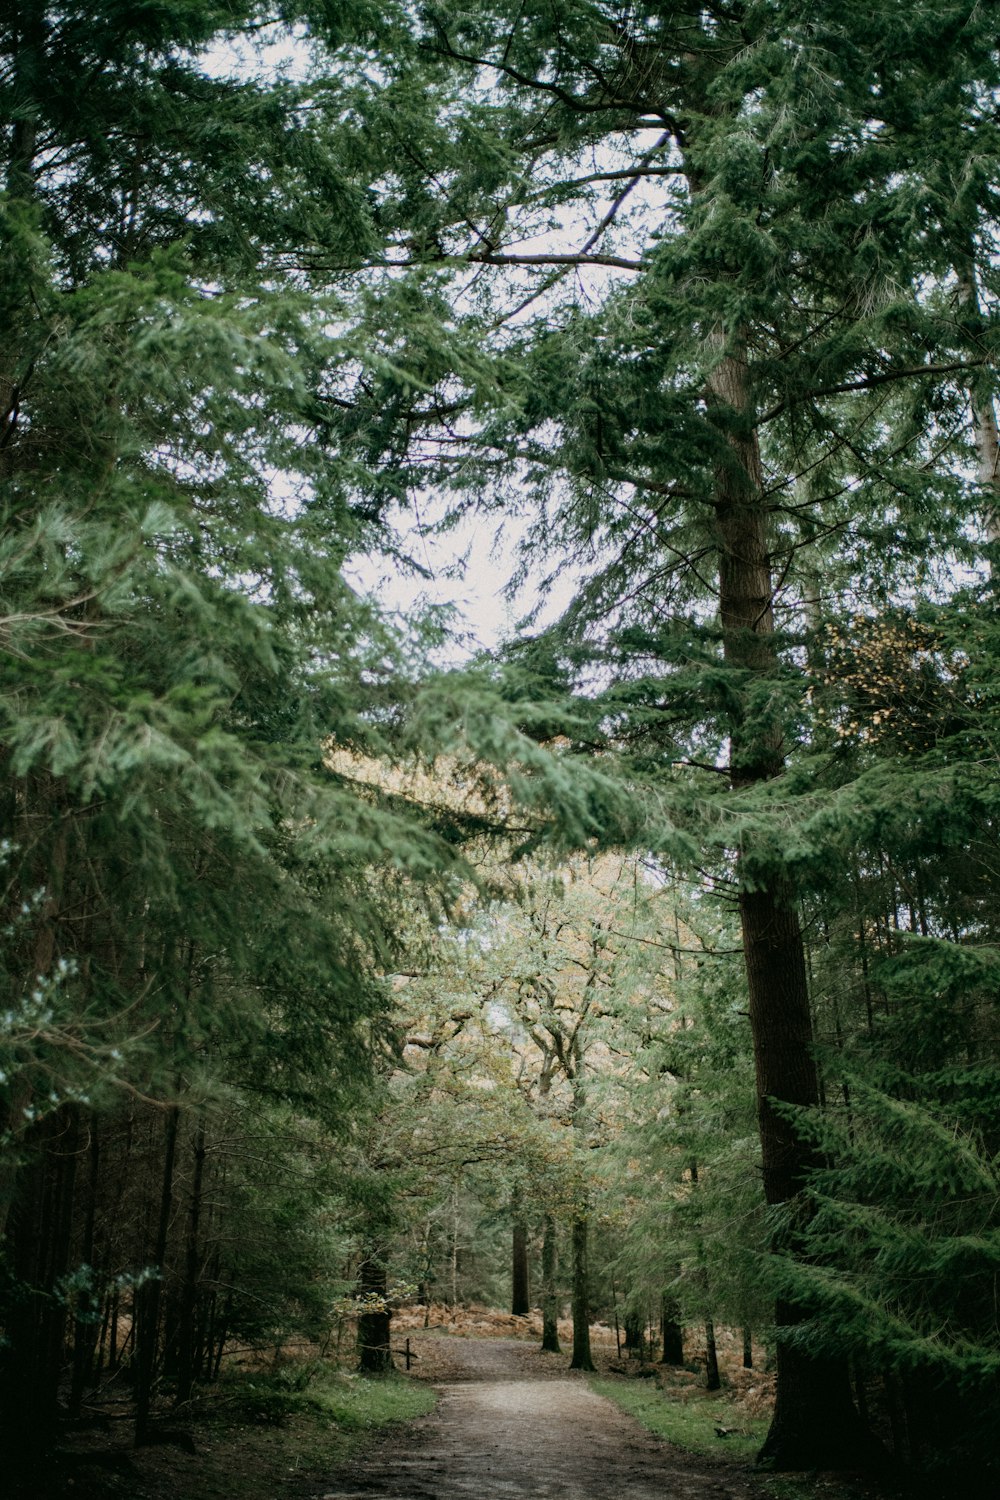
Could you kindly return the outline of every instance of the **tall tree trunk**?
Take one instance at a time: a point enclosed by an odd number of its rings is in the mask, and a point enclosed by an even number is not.
[[[513,1224],[512,1241],[512,1295],[511,1310],[513,1316],[525,1316],[530,1312],[529,1288],[528,1235],[526,1226],[523,1221],[518,1221]]]
[[[358,1319],[359,1372],[367,1376],[385,1376],[394,1369],[391,1347],[391,1312],[387,1299],[387,1247],[382,1239],[374,1239],[366,1246],[359,1272],[359,1288],[364,1309]]]
[[[572,1261],[573,1275],[572,1298],[573,1346],[570,1368],[591,1371],[595,1368],[591,1354],[589,1321],[590,1315],[589,1294],[588,1239],[589,1226],[585,1211],[579,1211],[572,1222]]]
[[[195,1320],[199,1283],[200,1255],[200,1240],[199,1236],[206,1151],[204,1122],[199,1121],[194,1142],[194,1165],[188,1219],[184,1279],[181,1293],[178,1323],[178,1341],[176,1403],[181,1404],[190,1400],[196,1371]]]
[[[175,1105],[168,1111],[165,1138],[156,1239],[153,1249],[153,1272],[136,1291],[133,1311],[135,1340],[136,1380],[135,1445],[140,1446],[148,1440],[153,1387],[159,1346],[160,1314],[169,1229],[173,1204],[173,1188],[176,1147],[181,1107]]]
[[[803,943],[791,888],[781,869],[754,864],[755,849],[746,845],[739,850],[739,902],[755,1067],[765,1201],[793,1213],[815,1155],[780,1106],[816,1106],[819,1100]],[[719,545],[719,607],[726,661],[749,681],[772,674],[777,666],[766,502],[756,431],[753,427],[746,365],[739,350],[723,353],[708,379],[716,417],[726,434],[726,451],[717,466],[715,510]],[[856,1464],[869,1454],[870,1444],[853,1404],[845,1361],[809,1353],[791,1343],[785,1334],[806,1319],[805,1309],[784,1298],[776,1306],[776,1403],[773,1421],[759,1458],[776,1469],[839,1468]],[[753,788],[783,771],[781,725],[750,721],[741,706],[731,714],[731,783],[735,791]],[[782,1247],[794,1252],[794,1234]]]
[[[684,1362],[683,1339],[683,1327],[680,1320],[680,1310],[676,1297],[665,1291],[661,1298],[661,1326],[662,1348],[661,1363],[673,1366],[682,1366]]]
[[[561,1353],[558,1332],[558,1300],[556,1283],[557,1261],[556,1227],[554,1218],[547,1213],[543,1222],[542,1272],[543,1294],[542,1298],[543,1326],[541,1347],[543,1351]]]
[[[93,1370],[96,1336],[98,1329],[97,1316],[98,1302],[95,1288],[92,1284],[79,1292],[74,1322],[73,1351],[73,1369],[69,1405],[70,1414],[75,1417],[80,1414],[85,1386]],[[82,1264],[94,1268],[95,1227],[100,1164],[99,1140],[96,1116],[91,1116],[89,1123],[89,1174],[83,1238],[80,1250]]]
[[[710,1392],[716,1391],[721,1388],[721,1382],[718,1361],[716,1335],[714,1321],[711,1317],[707,1317],[704,1326],[706,1345],[705,1389]]]
[[[644,1319],[642,1311],[626,1304],[623,1320],[625,1337],[624,1346],[626,1356],[635,1359],[641,1359],[643,1354],[644,1330]]]

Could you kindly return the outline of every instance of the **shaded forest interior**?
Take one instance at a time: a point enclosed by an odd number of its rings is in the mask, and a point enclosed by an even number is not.
[[[291,1351],[383,1376],[399,1363],[398,1310],[483,1303],[537,1319],[542,1347],[589,1371],[595,1323],[614,1331],[623,1367],[691,1358],[710,1390],[734,1338],[775,1390],[762,1467],[901,1472],[930,1492],[998,1477],[1000,1037],[997,340],[1000,54],[988,7],[965,0],[724,0],[371,3],[65,5],[13,0],[0,19],[0,758],[0,1418],[39,1463],[75,1424],[120,1419],[140,1446],[182,1423],[206,1393]],[[506,587],[507,631],[484,644],[433,579],[496,535],[487,593]]]

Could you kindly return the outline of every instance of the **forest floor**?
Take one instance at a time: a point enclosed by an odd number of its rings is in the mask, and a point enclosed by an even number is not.
[[[82,1435],[63,1448],[57,1461],[43,1473],[37,1470],[6,1495],[42,1500],[361,1500],[603,1500],[871,1500],[885,1492],[840,1475],[766,1476],[753,1471],[751,1459],[766,1426],[767,1378],[738,1368],[735,1345],[722,1347],[725,1391],[708,1397],[697,1370],[674,1371],[618,1357],[613,1331],[595,1329],[594,1353],[599,1379],[568,1371],[568,1354],[542,1354],[531,1320],[475,1311],[457,1317],[441,1313],[424,1329],[422,1315],[402,1314],[393,1325],[398,1364],[408,1343],[416,1379],[372,1382],[327,1369],[303,1392],[296,1390],[295,1365],[285,1366],[285,1379],[240,1377],[233,1398],[210,1401],[191,1420],[165,1419],[165,1442],[137,1450],[105,1435]]]

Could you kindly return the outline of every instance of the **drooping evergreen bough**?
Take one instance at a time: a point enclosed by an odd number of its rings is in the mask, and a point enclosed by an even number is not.
[[[0,1073],[0,1397],[5,1425],[45,1429],[107,1372],[129,1365],[140,1441],[147,1434],[157,1388],[186,1401],[195,1382],[216,1375],[227,1340],[265,1341],[319,1328],[342,1275],[343,1240],[316,1232],[333,1190],[321,1158],[355,1106],[398,928],[390,909],[412,859],[429,879],[447,861],[438,838],[356,790],[325,763],[323,745],[373,748],[409,673],[393,641],[342,579],[344,557],[378,541],[378,512],[351,510],[344,466],[329,461],[320,397],[354,356],[340,313],[374,233],[364,181],[327,137],[339,110],[328,84],[313,98],[252,50],[298,23],[364,54],[377,21],[365,10],[220,5],[60,6],[16,0],[0,19],[0,326],[0,758],[3,764]],[[318,278],[302,267],[321,252],[345,270]]]

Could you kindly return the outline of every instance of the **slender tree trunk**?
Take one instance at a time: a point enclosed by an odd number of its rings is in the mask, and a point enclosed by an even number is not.
[[[513,1316],[525,1316],[530,1312],[529,1288],[528,1235],[526,1225],[520,1220],[514,1223],[512,1235],[512,1295],[511,1310]]]
[[[458,1306],[458,1265],[459,1257],[458,1234],[459,1219],[458,1210],[458,1186],[457,1181],[453,1184],[452,1199],[452,1225],[450,1267],[450,1304],[453,1309]]]
[[[752,1336],[750,1327],[744,1327],[742,1331],[742,1364],[743,1368],[748,1370],[753,1369],[753,1359]]]
[[[136,1291],[133,1311],[137,1376],[136,1389],[135,1443],[139,1447],[148,1440],[153,1387],[159,1343],[160,1310],[170,1222],[173,1204],[173,1182],[180,1109],[177,1104],[168,1111],[165,1137],[158,1224],[153,1257],[154,1271]]]
[[[705,1388],[709,1392],[720,1390],[721,1382],[718,1362],[716,1337],[714,1320],[709,1316],[705,1321],[704,1327],[706,1342]]]
[[[572,1303],[573,1333],[573,1347],[570,1369],[594,1370],[590,1342],[589,1317],[588,1220],[584,1211],[574,1218],[572,1226],[572,1254],[573,1276]]]
[[[572,1300],[573,1346],[570,1369],[594,1370],[590,1344],[590,1303],[588,1249],[589,1227],[589,1207],[584,1190],[580,1188],[581,1197],[576,1206],[571,1232],[572,1258]],[[570,1076],[572,1095],[572,1127],[575,1141],[584,1140],[586,1093],[582,1074],[583,1058],[578,1029],[571,1042],[570,1053],[572,1060]]]
[[[214,1349],[211,1353],[211,1359],[210,1380],[218,1380],[225,1346],[228,1339],[233,1307],[232,1297],[227,1297],[221,1312],[215,1335]]]
[[[108,1368],[109,1374],[113,1375],[117,1373],[120,1363],[119,1332],[119,1322],[121,1299],[121,1293],[116,1286],[111,1298],[108,1361]]]
[[[204,1123],[199,1122],[194,1141],[194,1165],[188,1219],[184,1279],[181,1294],[178,1323],[178,1348],[176,1398],[177,1405],[186,1402],[191,1398],[196,1368],[195,1337],[195,1317],[198,1294],[200,1247],[199,1232],[201,1216],[206,1148]]]
[[[112,1303],[113,1298],[109,1296],[104,1299],[102,1319],[97,1344],[96,1359],[93,1372],[93,1378],[95,1386],[99,1384],[107,1359],[107,1349],[110,1326]]]
[[[70,1414],[77,1417],[80,1413],[85,1386],[93,1368],[95,1347],[97,1301],[94,1286],[80,1291],[74,1322],[73,1355],[73,1369],[69,1405]],[[94,1267],[95,1226],[100,1163],[99,1139],[96,1116],[89,1120],[89,1174],[83,1239],[80,1252],[83,1265]]]
[[[558,1301],[556,1281],[557,1261],[556,1227],[554,1218],[547,1214],[544,1219],[542,1253],[542,1277],[543,1289],[542,1306],[543,1316],[542,1351],[561,1353],[558,1332]]]
[[[695,1244],[697,1264],[695,1275],[697,1285],[701,1291],[704,1311],[704,1328],[706,1343],[705,1389],[709,1391],[719,1390],[721,1384],[718,1365],[716,1338],[714,1320],[710,1312],[711,1304],[710,1284],[707,1263],[702,1240],[699,1231]],[[690,1163],[690,1172],[692,1187],[699,1183],[699,1169],[697,1161],[692,1159]]]
[[[682,1366],[684,1362],[683,1339],[683,1327],[680,1321],[679,1305],[676,1298],[668,1292],[663,1292],[661,1299],[661,1326],[662,1348],[661,1363],[673,1366]]]
[[[429,1327],[429,1322],[432,1274],[433,1268],[431,1249],[431,1221],[428,1217],[423,1226],[420,1245],[420,1278],[417,1289],[416,1297],[418,1304],[424,1305],[424,1328]]]

